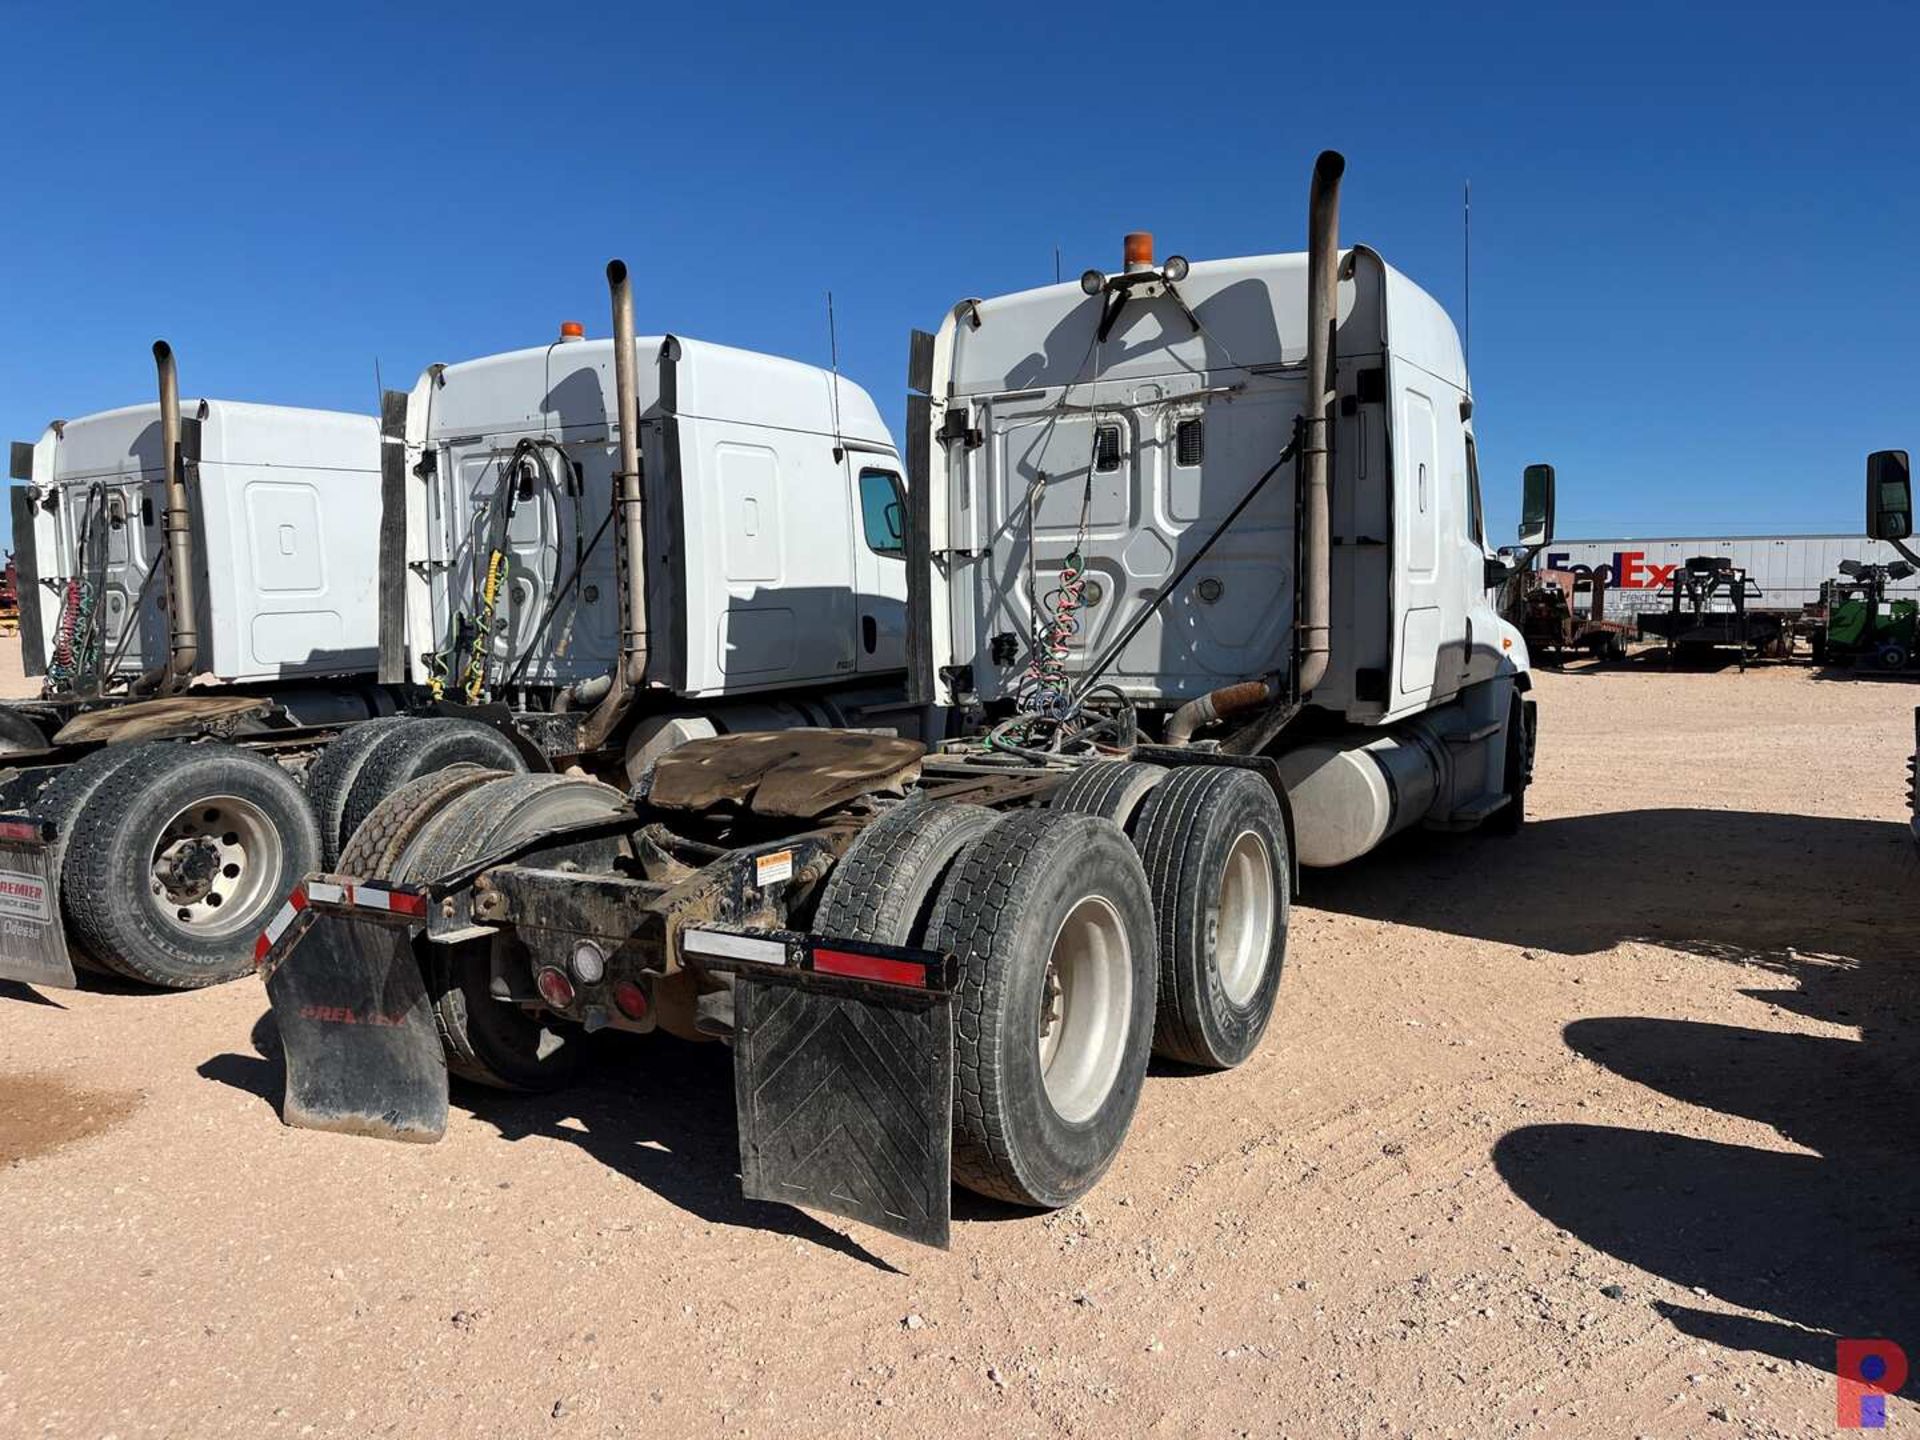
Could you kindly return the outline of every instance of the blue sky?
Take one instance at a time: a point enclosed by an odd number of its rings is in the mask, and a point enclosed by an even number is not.
[[[899,424],[907,329],[933,326],[952,301],[1050,281],[1058,244],[1066,273],[1117,263],[1120,234],[1141,227],[1193,258],[1302,248],[1309,163],[1327,145],[1349,156],[1342,236],[1372,244],[1460,315],[1462,180],[1473,180],[1475,421],[1496,533],[1511,534],[1521,466],[1545,458],[1559,467],[1562,536],[1858,529],[1864,452],[1920,444],[1920,90],[1911,73],[1920,26],[1909,5],[1606,8],[1179,6],[968,7],[638,6],[132,6],[1,4],[0,438],[35,438],[47,421],[148,398],[153,337],[175,344],[188,393],[371,411],[376,357],[388,386],[406,386],[424,365],[546,341],[565,317],[605,334],[604,260],[620,254],[634,266],[640,325],[826,362],[825,290],[835,291],[843,365]]]

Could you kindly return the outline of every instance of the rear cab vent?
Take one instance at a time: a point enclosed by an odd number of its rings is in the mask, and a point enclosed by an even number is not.
[[[1098,473],[1109,473],[1120,469],[1122,456],[1120,427],[1116,424],[1101,424],[1095,429],[1094,468]]]
[[[1202,419],[1190,418],[1178,422],[1175,434],[1175,462],[1178,467],[1189,468],[1199,466],[1202,462],[1204,451],[1204,429]]]

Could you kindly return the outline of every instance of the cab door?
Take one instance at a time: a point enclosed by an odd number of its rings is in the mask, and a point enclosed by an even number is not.
[[[1447,644],[1441,576],[1441,480],[1432,382],[1420,372],[1401,367],[1407,379],[1399,395],[1399,418],[1395,460],[1395,604],[1399,613],[1395,697],[1395,710],[1436,703],[1457,686],[1458,654],[1449,662],[1442,656]]]
[[[855,549],[856,671],[863,674],[904,670],[906,658],[905,492],[899,462],[893,457],[849,452],[848,462],[852,477],[856,520]]]

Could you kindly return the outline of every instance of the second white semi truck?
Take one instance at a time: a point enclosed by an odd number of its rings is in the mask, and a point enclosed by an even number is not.
[[[623,346],[579,339],[428,370],[411,395],[388,393],[381,419],[203,401],[180,410],[170,351],[158,346],[163,403],[65,423],[15,454],[17,530],[46,562],[30,588],[51,682],[44,702],[0,708],[0,808],[0,977],[71,986],[76,963],[176,989],[231,979],[250,970],[259,929],[303,873],[333,864],[354,830],[385,796],[455,765],[525,773],[567,770],[585,752],[641,773],[654,755],[687,737],[798,725],[896,724],[902,700],[905,569],[897,536],[902,464],[869,396],[825,369],[669,336],[635,342],[625,266],[608,269]],[[656,516],[648,553],[634,535],[632,489]],[[635,360],[625,391],[614,383],[618,353]]]
[[[1094,1185],[1125,1138],[1153,1051],[1193,1066],[1232,1067],[1258,1046],[1278,996],[1298,867],[1349,862],[1403,829],[1518,825],[1530,774],[1534,730],[1525,647],[1489,594],[1512,573],[1484,535],[1468,381],[1455,331],[1438,304],[1367,249],[1337,245],[1338,155],[1315,165],[1307,254],[1156,263],[1145,237],[1130,237],[1121,272],[955,306],[936,334],[912,337],[906,484],[867,533],[899,543],[906,585],[904,651],[920,728],[824,726],[696,737],[634,766],[587,721],[574,775],[441,774],[375,807],[332,871],[310,876],[260,937],[261,971],[286,1047],[288,1123],[423,1141],[445,1130],[449,1075],[511,1089],[565,1084],[585,1033],[604,1027],[732,1044],[744,1190],[945,1244],[952,1182],[1025,1206],[1060,1207]],[[672,685],[694,656],[652,643],[695,499],[655,480],[676,473],[671,443],[643,456],[633,417],[650,346],[618,338],[614,359],[623,451],[616,474],[627,640],[612,690]],[[669,633],[766,659],[726,618],[779,568],[757,558],[721,599],[690,601]],[[757,555],[765,462],[752,462],[722,495],[725,542]],[[1522,542],[1551,538],[1552,471],[1527,472]],[[865,458],[840,441],[849,534],[866,529]],[[821,614],[860,620],[859,599]]]

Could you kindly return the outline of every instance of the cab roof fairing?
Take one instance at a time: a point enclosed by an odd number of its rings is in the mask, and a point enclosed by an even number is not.
[[[1203,327],[1195,334],[1177,305],[1165,298],[1131,300],[1094,364],[1094,334],[1105,302],[1069,282],[956,305],[943,322],[935,348],[935,398],[970,398],[1088,384],[1162,378],[1169,374],[1296,367],[1304,363],[1306,347],[1306,254],[1302,252],[1194,262],[1177,288]],[[1364,245],[1342,251],[1339,297],[1340,354],[1347,357],[1386,349],[1390,333],[1394,353],[1467,392],[1465,360],[1452,321],[1434,298]]]
[[[370,415],[231,400],[182,398],[183,417],[202,417],[201,462],[348,470],[377,470],[377,421]],[[48,426],[35,446],[32,483],[43,486],[79,484],[97,479],[163,479],[158,401],[94,413]]]
[[[553,343],[426,370],[410,394],[407,441],[415,447],[457,437],[555,434],[562,439],[607,436],[616,412],[612,339]],[[636,389],[640,419],[658,418],[663,408],[660,361],[670,346],[677,361],[675,413],[831,436],[835,433],[834,374],[826,369],[752,351],[666,335],[637,337]],[[867,390],[842,376],[838,378],[838,435],[861,446],[893,450],[893,440]]]

